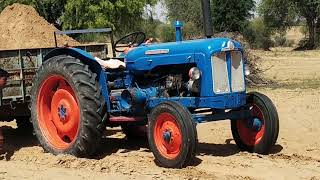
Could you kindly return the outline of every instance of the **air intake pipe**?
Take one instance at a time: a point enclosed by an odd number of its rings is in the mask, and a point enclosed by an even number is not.
[[[211,11],[210,0],[201,0],[202,9],[203,17],[204,31],[205,35],[207,38],[211,38],[213,35],[213,29],[212,20]]]

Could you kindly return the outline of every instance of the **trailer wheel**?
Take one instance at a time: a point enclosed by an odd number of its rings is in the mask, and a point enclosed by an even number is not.
[[[178,103],[169,101],[161,103],[153,109],[149,117],[148,128],[148,137],[149,145],[154,155],[156,160],[160,166],[171,168],[180,168],[185,167],[189,163],[194,160],[195,155],[196,151],[197,141],[197,133],[196,128],[189,111]]]
[[[276,143],[279,131],[279,120],[277,111],[274,105],[270,99],[266,96],[260,93],[255,92],[248,94],[247,102],[250,107],[252,118],[244,120],[231,120],[231,128],[233,137],[237,145],[241,150],[263,154],[267,154],[272,146]]]
[[[32,96],[32,117],[35,133],[42,146],[45,150],[54,154],[71,154],[80,157],[90,157],[96,150],[103,133],[97,128],[105,112],[104,100],[97,79],[97,75],[91,71],[87,65],[83,64],[80,60],[67,56],[57,56],[48,60],[42,65],[38,71],[33,85]]]

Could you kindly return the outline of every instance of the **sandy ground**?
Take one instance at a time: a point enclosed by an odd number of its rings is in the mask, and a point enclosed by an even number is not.
[[[0,179],[125,179],[243,179],[297,179],[320,180],[320,118],[320,86],[315,86],[312,82],[320,78],[320,52],[315,51],[307,52],[256,52],[256,53],[263,56],[262,67],[268,67],[273,66],[270,70],[265,72],[267,76],[283,84],[278,87],[258,89],[269,96],[274,102],[278,110],[280,118],[280,134],[276,145],[269,155],[252,154],[239,151],[232,138],[229,121],[211,123],[198,125],[199,142],[197,159],[194,165],[179,170],[156,167],[153,156],[148,147],[146,139],[134,141],[128,141],[119,129],[111,129],[107,131],[97,157],[93,159],[82,159],[69,156],[55,156],[43,152],[42,148],[38,146],[37,140],[32,136],[23,136],[18,134],[13,123],[1,123],[6,125],[4,129],[7,153],[2,156],[0,162]]]

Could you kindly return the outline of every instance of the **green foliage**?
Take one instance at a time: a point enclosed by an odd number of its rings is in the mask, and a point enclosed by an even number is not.
[[[173,25],[167,24],[162,24],[157,27],[157,32],[156,30],[157,37],[159,37],[162,42],[171,42],[175,41],[175,29],[171,26]]]
[[[264,21],[265,24],[272,29],[275,30],[285,31],[286,29],[296,23],[297,18],[296,20],[297,15],[296,11],[296,7],[292,4],[291,0],[263,0],[258,9],[259,15],[263,17]]]
[[[54,0],[1,0],[0,3],[0,11],[2,11],[5,7],[14,3],[19,3],[33,6],[38,12],[39,14],[45,18],[48,22],[59,26],[59,22],[58,21],[62,14],[64,10],[64,7],[67,1],[68,0],[58,0],[60,1]]]
[[[216,32],[227,31],[231,32],[234,31],[242,31],[242,28],[247,21],[252,15],[255,5],[254,0],[212,0],[211,5],[213,21],[214,28]],[[168,11],[169,20],[173,21],[178,19],[186,23],[192,23],[197,31],[197,35],[202,34],[203,24],[202,12],[201,7],[201,2],[198,0],[165,0]]]
[[[142,16],[144,8],[146,4],[152,4],[156,2],[154,0],[150,1],[142,0],[95,0],[68,0],[68,1],[65,7],[65,11],[62,17],[62,20],[64,29],[70,29],[93,28],[112,27],[118,34],[122,34],[140,29],[139,26],[142,20]]]
[[[184,39],[196,39],[200,36],[198,27],[193,23],[192,22],[188,22],[186,23],[185,23],[182,30]]]
[[[214,26],[215,30],[220,32],[225,31],[229,32],[242,31],[242,27],[246,24],[248,19],[252,17],[252,13],[254,9],[255,5],[255,4],[254,0],[212,0],[212,13]]]
[[[0,12],[7,6],[12,4],[15,3],[19,3],[29,5],[31,4],[32,0],[0,0]]]
[[[173,22],[173,21],[178,20],[182,21],[185,23],[192,23],[196,27],[197,31],[198,34],[202,33],[203,25],[203,20],[201,6],[201,1],[199,0],[164,0],[167,8],[168,10],[168,16],[169,20]]]
[[[267,27],[262,18],[257,18],[248,23],[248,24],[244,30],[243,34],[244,36],[248,41],[252,47],[253,48],[263,49],[268,50],[272,45],[273,47],[273,43],[270,38],[271,34],[271,31],[269,27]]]
[[[308,39],[302,48],[307,49],[311,49],[316,47],[320,45],[320,0],[263,0],[259,11],[261,15],[264,19],[266,24],[271,27],[277,30],[284,31],[289,27],[295,24],[300,20],[304,20],[308,28]]]
[[[149,39],[149,37],[153,37],[153,38],[157,37],[157,34],[156,29],[159,28],[157,27],[163,23],[158,20],[155,20],[151,18],[147,18],[149,19],[145,19],[141,21],[140,26],[141,31],[146,33],[146,35]]]

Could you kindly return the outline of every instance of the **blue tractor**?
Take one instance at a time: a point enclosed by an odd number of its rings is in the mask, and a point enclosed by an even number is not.
[[[271,100],[266,96],[260,93],[246,93],[245,72],[243,49],[238,42],[225,38],[211,38],[212,32],[209,1],[203,0],[203,5],[206,39],[182,41],[181,32],[181,23],[176,22],[176,42],[153,44],[145,44],[145,34],[141,32],[132,33],[118,40],[114,45],[116,51],[123,52],[126,47],[132,50],[112,58],[125,62],[126,67],[121,67],[117,69],[103,69],[96,58],[82,50],[68,47],[58,48],[47,54],[43,63],[37,73],[33,84],[31,110],[33,124],[36,136],[45,150],[54,154],[70,154],[80,157],[90,157],[96,150],[106,126],[112,127],[121,126],[127,134],[132,134],[141,127],[147,127],[148,143],[160,167],[179,168],[189,165],[196,155],[197,139],[196,124],[221,120],[231,120],[231,128],[234,140],[240,149],[246,151],[266,154],[276,142],[279,129],[279,121],[277,111]]]

